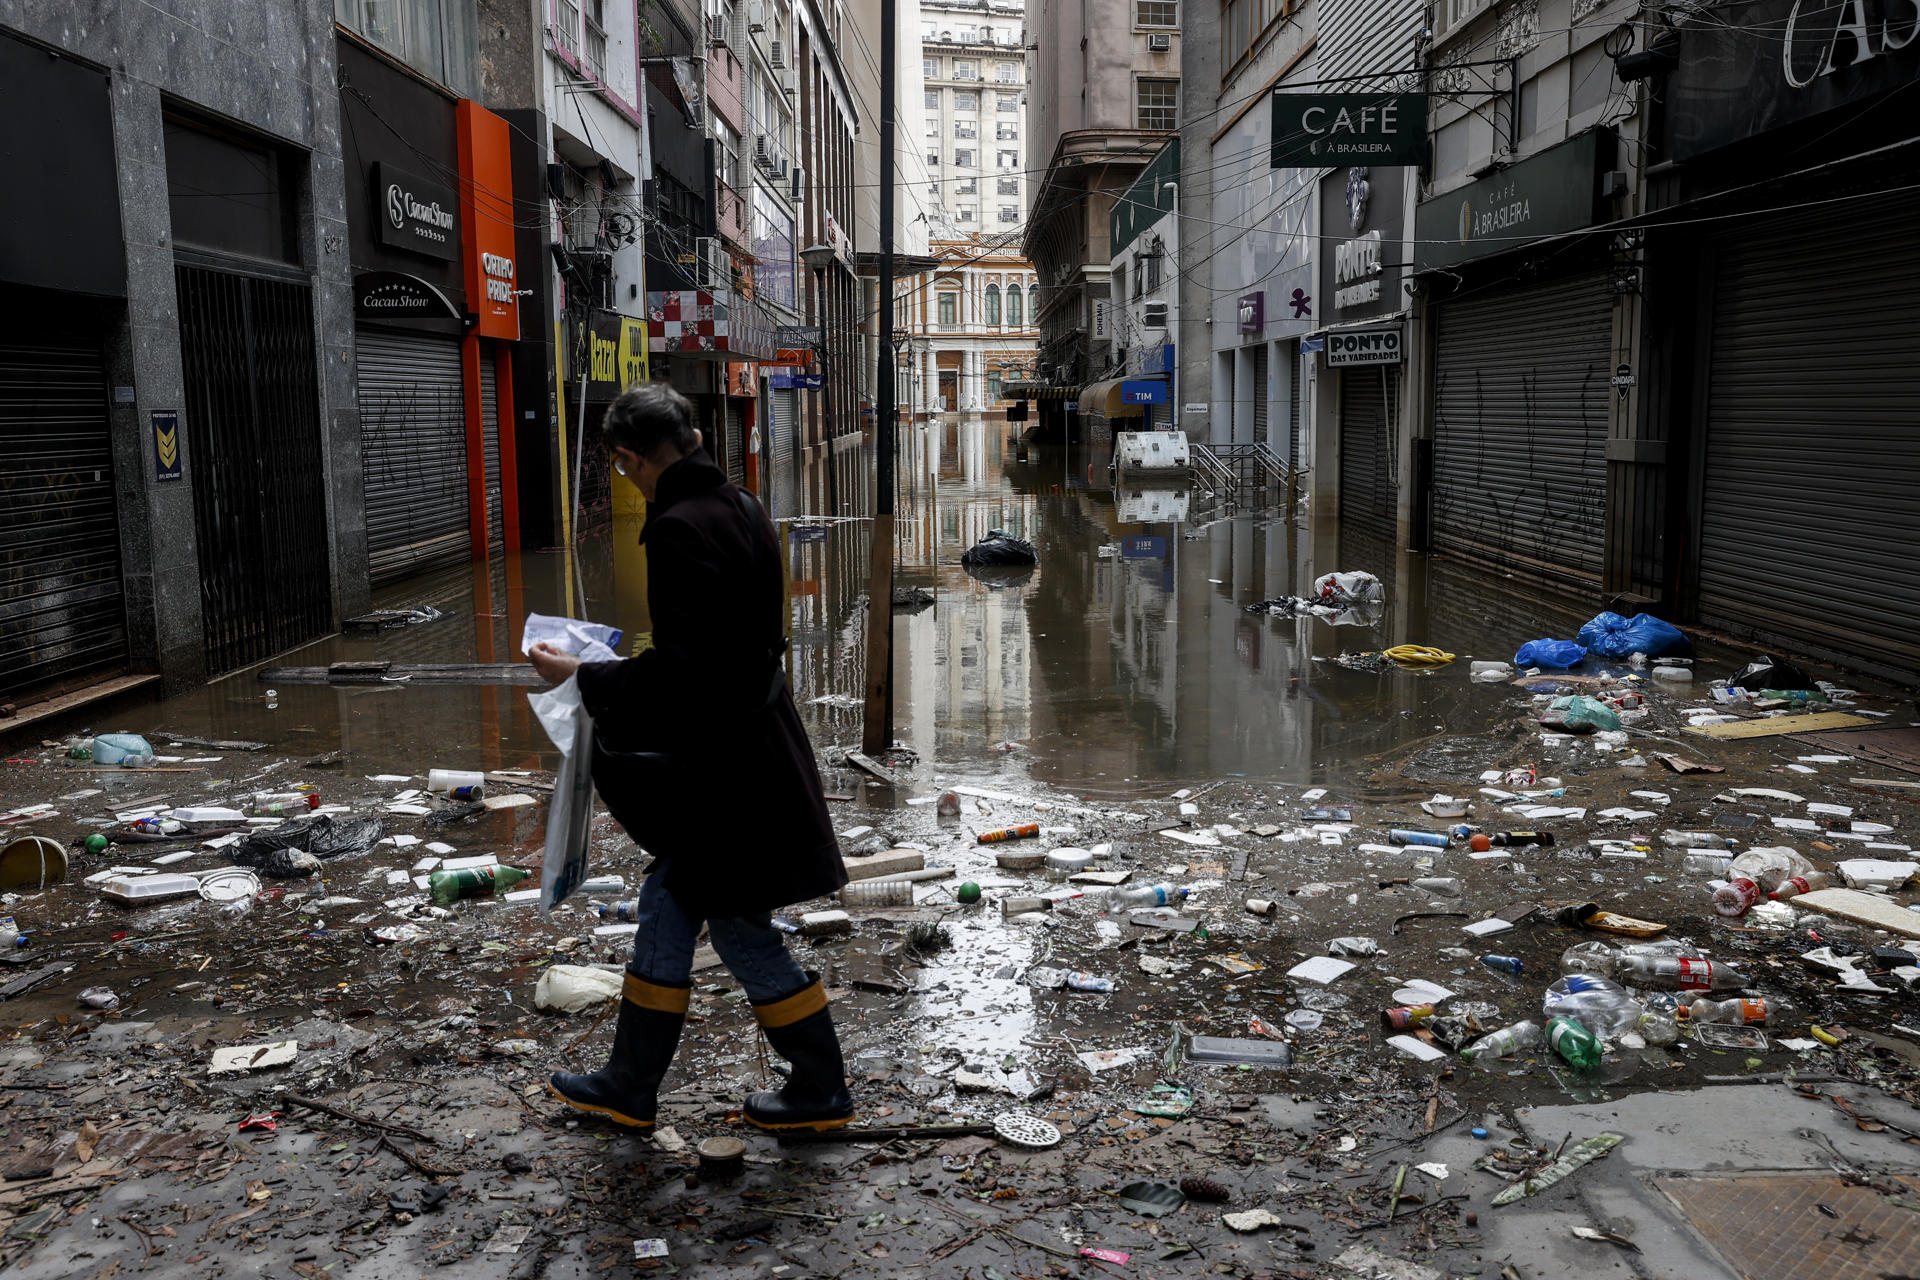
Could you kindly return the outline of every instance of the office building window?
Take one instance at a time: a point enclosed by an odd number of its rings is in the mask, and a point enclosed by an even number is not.
[[[978,32],[976,28],[971,26],[961,26],[958,31],[960,43],[975,43],[978,38]]]
[[[974,124],[967,122],[957,122],[954,127],[954,136],[958,139],[977,139],[977,130]]]
[[[1019,179],[1000,178],[997,183],[998,193],[1002,195],[1019,195]]]
[[[936,151],[927,152],[926,160],[929,167],[938,167],[940,164],[940,153]]]
[[[953,293],[941,293],[938,297],[938,323],[943,326],[951,327],[957,324],[957,313],[958,295]]]
[[[996,82],[1000,83],[1011,84],[1020,82],[1020,65],[1012,62],[998,62],[995,67]]]
[[[1163,257],[1159,254],[1153,254],[1146,259],[1147,271],[1147,277],[1146,286],[1149,290],[1158,289],[1162,283]]]
[[[1001,150],[997,152],[999,167],[1007,169],[1014,169],[1019,167],[1018,151],[1010,150]]]
[[[966,92],[956,91],[954,97],[954,104],[956,111],[971,112],[977,112],[979,103],[979,95],[975,92]]]
[[[1177,125],[1177,104],[1179,81],[1163,79],[1141,79],[1136,83],[1137,127],[1144,130],[1172,131]]]
[[[1018,207],[1001,206],[999,210],[999,221],[1003,223],[1013,223],[1018,221]]]
[[[997,97],[997,110],[1001,112],[1017,112],[1019,108],[1018,95],[1000,94]]]
[[[970,223],[976,221],[976,207],[968,205],[958,206],[956,217],[957,221],[964,223]]]
[[[935,138],[939,137],[940,133],[939,121],[936,119],[929,119],[925,121],[925,135],[929,138]]]
[[[1250,52],[1271,25],[1291,12],[1294,0],[1227,0],[1224,27],[1226,39],[1225,63],[1230,67]],[[1152,0],[1137,0],[1144,5]]]
[[[975,61],[955,59],[953,78],[957,80],[970,81],[979,79],[978,65]]]
[[[974,151],[970,149],[957,149],[954,154],[954,165],[961,167],[972,167],[974,163]]]
[[[978,183],[977,179],[969,178],[958,185],[957,194],[978,194]]]
[[[998,401],[1004,398],[1002,386],[1002,372],[997,369],[988,371],[988,398],[992,401]]]
[[[938,109],[940,105],[940,95],[938,91],[930,91],[925,93],[924,98],[924,104],[927,109]]]
[[[1113,300],[1118,304],[1123,304],[1126,300],[1126,270],[1125,265],[1113,268],[1110,279]]]
[[[1018,128],[1016,124],[1002,122],[997,125],[995,137],[999,140],[1018,140]]]
[[[1006,298],[1007,314],[1007,321],[1010,326],[1019,327],[1024,324],[1023,316],[1022,295],[1021,290],[1017,285],[1009,287]]]
[[[1162,27],[1173,28],[1178,26],[1176,0],[1135,0],[1135,24],[1141,27]]]
[[[1001,322],[1001,297],[999,287],[990,283],[986,288],[984,297],[985,321],[989,326],[998,326]]]
[[[928,79],[940,79],[940,63],[938,59],[924,59],[923,64],[923,78]]]

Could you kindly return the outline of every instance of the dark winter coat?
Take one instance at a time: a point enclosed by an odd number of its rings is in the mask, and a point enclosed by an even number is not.
[[[813,752],[784,678],[783,576],[778,538],[763,508],[740,491],[702,450],[663,471],[644,528],[653,647],[632,659],[581,666],[577,683],[597,733],[593,778],[605,805],[637,843],[665,862],[666,887],[695,918],[755,914],[830,893],[847,883]]]

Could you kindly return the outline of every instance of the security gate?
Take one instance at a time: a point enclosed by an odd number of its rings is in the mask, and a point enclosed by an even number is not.
[[[378,586],[434,569],[467,563],[471,558],[466,420],[459,341],[430,335],[392,333],[363,327],[356,330],[357,396],[361,427],[366,523],[372,583]]]
[[[21,691],[56,693],[127,669],[128,644],[120,568],[118,516],[113,491],[106,379],[99,352],[90,343],[0,335],[0,702],[13,702]]]
[[[1395,441],[1389,409],[1396,400],[1397,371],[1384,366],[1342,369],[1340,378],[1339,447],[1339,509],[1341,521],[1391,540],[1396,532],[1397,488],[1393,471]]]
[[[490,343],[482,345],[479,360],[487,529],[489,551],[498,553],[504,550],[504,527],[496,371],[494,358],[497,348]]]
[[[176,276],[185,396],[186,465],[193,489],[208,673],[219,674],[263,660],[331,631],[333,619],[327,513],[310,286],[178,262]]]

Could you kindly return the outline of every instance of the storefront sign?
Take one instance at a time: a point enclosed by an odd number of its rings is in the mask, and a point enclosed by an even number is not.
[[[1522,161],[1503,171],[1425,202],[1416,209],[1414,258],[1416,271],[1451,265],[1519,247],[1540,238],[1591,226],[1597,221],[1600,171],[1613,165],[1617,147],[1612,130],[1594,129]]]
[[[1239,296],[1237,307],[1238,330],[1243,334],[1260,334],[1264,329],[1265,324],[1264,309],[1264,291],[1256,291]]]
[[[609,311],[595,311],[586,333],[587,359],[587,399],[595,404],[611,401],[624,389],[648,379],[648,366],[644,357],[648,342],[646,322]]]
[[[455,109],[461,182],[460,211],[466,229],[462,241],[466,298],[476,315],[475,332],[484,337],[514,341],[520,338],[512,173],[510,158],[510,130],[504,120],[471,100],[462,100]]]
[[[384,163],[374,164],[370,186],[379,203],[375,221],[380,244],[446,260],[454,260],[459,242],[457,198],[453,189],[403,171]]]
[[[1325,248],[1320,255],[1320,320],[1333,323],[1382,318],[1401,312],[1405,304],[1400,285],[1406,169],[1398,167],[1353,166],[1335,171],[1322,179],[1320,213]]]
[[[372,319],[460,319],[461,315],[449,298],[431,283],[410,274],[386,271],[359,273],[354,280],[354,303],[356,316]]]
[[[622,316],[621,321],[621,335],[618,355],[621,390],[625,390],[649,379],[647,326],[645,320]]]
[[[1756,0],[1718,8],[1696,20],[1680,19],[1679,65],[1665,83],[1666,155],[1678,161],[1909,85],[1920,76],[1920,4],[1907,0]],[[1843,125],[1835,135],[1817,139],[1821,159],[1848,151]]]
[[[183,479],[183,465],[179,432],[179,415],[177,410],[151,410],[150,416],[155,452],[155,481],[173,481]]]
[[[1121,402],[1127,404],[1160,405],[1168,403],[1168,386],[1165,381],[1156,380],[1126,380],[1121,383]]]
[[[1129,560],[1156,559],[1166,555],[1166,539],[1161,536],[1130,536],[1121,538],[1121,558]]]
[[[738,362],[726,366],[726,395],[738,398],[751,398],[758,396],[758,365],[753,362]]]
[[[791,368],[807,368],[811,362],[811,350],[804,348],[783,347],[776,349],[774,359],[763,362],[772,367]]]
[[[1323,335],[1325,364],[1332,367],[1370,365],[1394,365],[1402,362],[1402,330],[1398,324],[1392,326],[1329,332]]]
[[[1278,89],[1273,95],[1271,165],[1274,169],[1356,163],[1385,166],[1418,165],[1425,158],[1428,104],[1425,94],[1304,94]]]

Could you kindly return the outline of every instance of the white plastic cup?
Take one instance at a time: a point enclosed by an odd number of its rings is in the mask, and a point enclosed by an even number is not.
[[[461,788],[473,788],[476,794],[484,790],[484,774],[478,771],[433,769],[428,775],[428,792],[446,794]]]

